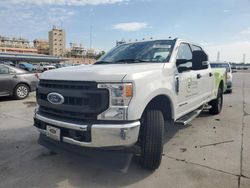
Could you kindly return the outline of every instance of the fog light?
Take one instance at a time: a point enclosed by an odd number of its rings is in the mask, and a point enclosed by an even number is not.
[[[125,108],[117,108],[113,107],[111,108],[99,115],[98,114],[98,119],[113,120],[125,120],[126,118],[126,113],[127,109],[126,111],[127,108],[123,107]]]

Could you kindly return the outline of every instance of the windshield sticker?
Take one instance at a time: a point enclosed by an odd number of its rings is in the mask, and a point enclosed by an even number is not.
[[[152,48],[159,48],[166,49],[170,49],[171,47],[171,45],[166,45],[156,44],[152,46],[154,47]]]

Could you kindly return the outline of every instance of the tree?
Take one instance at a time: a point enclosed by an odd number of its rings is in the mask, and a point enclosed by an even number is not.
[[[96,56],[95,59],[98,59],[105,54],[105,51],[103,51],[99,52]]]

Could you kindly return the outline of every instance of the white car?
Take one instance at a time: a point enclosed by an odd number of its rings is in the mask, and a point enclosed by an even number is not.
[[[56,67],[48,63],[41,63],[37,64],[37,68],[36,66],[37,71],[42,71],[43,72],[49,70],[56,69]]]
[[[232,91],[233,81],[233,77],[231,65],[227,62],[213,62],[210,64],[212,68],[225,68],[227,72],[227,81],[226,86],[227,84],[226,92],[227,92],[231,93]]]
[[[210,114],[219,114],[222,108],[225,83],[225,70],[216,71],[211,69],[208,61],[208,57],[200,45],[178,39],[154,40],[123,44],[118,46],[103,56],[93,65],[70,67],[44,72],[41,76],[37,91],[37,106],[34,117],[34,126],[41,132],[39,142],[50,149],[53,144],[56,150],[64,147],[70,149],[70,146],[79,147],[79,151],[83,151],[81,147],[110,150],[124,150],[136,152],[141,158],[141,163],[143,167],[150,169],[157,169],[161,162],[164,140],[164,130],[175,123],[186,125],[204,109],[209,110]]]

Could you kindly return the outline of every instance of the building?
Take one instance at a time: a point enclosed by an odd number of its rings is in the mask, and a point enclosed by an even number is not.
[[[95,50],[93,49],[87,49],[86,54],[87,57],[94,58],[96,54]]]
[[[79,45],[75,43],[70,43],[70,50],[67,54],[68,57],[82,58],[86,56],[86,51],[81,43],[80,45]]]
[[[41,39],[36,39],[33,41],[34,47],[38,50],[38,54],[42,54],[49,55],[49,42],[45,40]]]
[[[19,38],[12,38],[0,36],[0,52],[9,52],[20,53],[37,54],[37,49],[33,48],[30,44],[30,43],[27,39]]]
[[[54,26],[53,25],[53,29],[50,31],[49,32],[49,54],[51,55],[58,56],[62,56],[64,55],[66,50],[66,46],[65,31]]]

